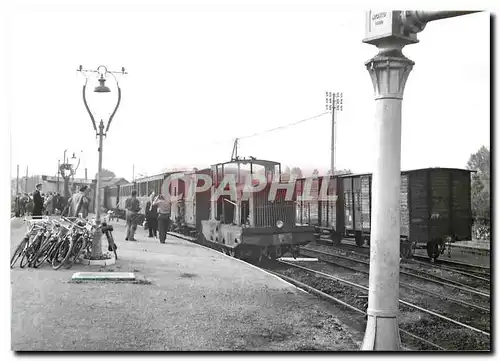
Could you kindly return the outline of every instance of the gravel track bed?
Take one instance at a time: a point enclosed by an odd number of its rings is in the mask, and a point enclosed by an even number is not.
[[[460,265],[448,264],[445,259],[438,259],[435,265],[420,259],[417,260],[426,264],[421,266],[428,268],[434,269],[440,266],[451,268],[464,272],[468,272],[474,275],[482,277],[489,278],[491,274],[490,272],[479,268],[473,265]],[[365,255],[369,258],[370,251],[369,247],[358,247],[352,244],[343,243],[339,245],[333,245],[323,240],[316,240],[316,243],[311,243],[307,246],[322,247],[326,250],[334,250]],[[414,256],[421,256],[423,255],[417,254]],[[427,256],[424,257],[429,260]]]
[[[416,286],[430,290],[430,291],[440,293],[449,298],[458,299],[489,309],[491,302],[490,298],[482,296],[469,292],[458,289],[452,286],[446,286],[436,283],[424,280],[404,274],[400,274],[400,280],[403,282],[413,284]],[[312,249],[309,254],[314,254],[314,250],[325,252],[356,259],[365,262],[369,261],[368,254],[367,256],[351,251],[341,251],[328,246],[316,245],[309,245],[303,249],[304,254],[308,254],[306,250],[308,248]],[[358,264],[358,266],[354,266],[355,261],[351,261],[332,256],[320,255],[316,253],[319,257],[334,261],[340,264],[351,266],[367,271],[369,270],[369,266],[367,265]],[[432,279],[434,279],[428,272],[416,272],[418,275]],[[476,289],[477,291],[489,294],[491,284],[487,289]],[[411,273],[416,271],[414,270],[409,270],[404,268],[402,270]],[[435,270],[439,272],[443,270]]]
[[[463,305],[455,303],[451,303],[442,298],[427,294],[411,288],[411,286],[400,286],[399,294],[401,299],[460,322],[490,333],[490,313],[485,311],[467,307]],[[337,269],[344,270],[342,267],[320,262],[316,263],[304,262],[296,262],[298,265],[342,278],[346,278],[337,273]],[[356,273],[355,280],[351,278],[350,281],[367,287],[369,286],[368,274],[364,273]],[[362,265],[357,265],[349,264],[344,260],[340,260],[339,264],[345,264],[362,270]]]
[[[399,325],[401,329],[412,333],[427,340],[443,347],[448,350],[490,350],[490,337],[478,333],[453,324],[404,305],[400,305],[400,312]],[[283,266],[274,271],[297,280],[310,286],[318,289],[366,312],[366,309],[368,304],[367,291],[362,290],[322,276],[311,274],[310,272],[292,267]],[[311,268],[310,264],[303,266]],[[357,282],[351,279],[352,282]]]

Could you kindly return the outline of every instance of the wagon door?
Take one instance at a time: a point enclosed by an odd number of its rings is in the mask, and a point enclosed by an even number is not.
[[[451,202],[450,193],[450,176],[449,171],[443,170],[432,170],[430,173],[430,184],[431,188],[430,190],[432,198],[431,203],[432,207],[430,217],[430,236],[431,240],[438,239],[444,239],[445,236],[450,235],[451,228],[450,225],[450,200]]]
[[[343,178],[343,184],[344,206],[344,217],[345,233],[346,235],[354,233],[354,214],[352,184],[352,177]]]
[[[358,232],[362,232],[362,212],[361,189],[361,177],[355,177],[352,184],[353,186],[354,211],[354,230]]]
[[[428,176],[427,178],[428,171],[422,171],[414,171],[409,174],[409,205],[410,211],[409,210],[410,219],[409,232],[410,242],[427,243],[428,239],[429,211]]]
[[[470,240],[472,235],[472,223],[471,200],[471,185],[470,172],[465,170],[455,170],[450,172],[452,186],[451,195],[452,200],[451,211],[452,220],[451,222],[453,236],[461,240]]]
[[[406,238],[410,237],[409,236],[409,229],[410,223],[409,208],[408,195],[409,197],[408,186],[408,174],[401,174],[400,193],[400,235]]]
[[[370,235],[371,213],[371,175],[361,176],[361,218],[360,222],[362,223],[362,228],[363,234]]]

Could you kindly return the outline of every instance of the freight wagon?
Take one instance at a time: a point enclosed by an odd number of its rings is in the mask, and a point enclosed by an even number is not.
[[[401,172],[400,225],[401,233],[401,251],[403,258],[411,257],[414,248],[426,248],[430,258],[436,258],[444,252],[446,245],[454,241],[472,239],[472,223],[470,170],[446,168],[426,168]],[[346,237],[354,237],[357,245],[361,246],[370,239],[372,174],[351,174],[333,177],[321,177],[316,179],[313,188],[321,189],[323,182],[329,181],[328,194],[337,194],[337,201],[312,200],[299,202],[298,217],[301,223],[315,226],[317,236],[327,232],[334,244],[338,244]],[[303,192],[306,179],[300,179],[297,192]]]

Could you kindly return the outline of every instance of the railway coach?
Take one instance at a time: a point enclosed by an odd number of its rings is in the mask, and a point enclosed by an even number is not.
[[[430,258],[437,258],[451,242],[458,240],[470,240],[472,235],[471,184],[469,170],[448,168],[426,168],[401,172],[400,222],[401,236],[401,257],[410,258],[415,248],[425,248]],[[370,240],[371,210],[371,192],[372,174],[352,174],[333,177],[319,177],[313,181],[312,190],[320,189],[324,182],[328,182],[328,194],[337,194],[336,201],[313,199],[298,202],[297,217],[301,224],[311,225],[315,227],[317,237],[325,233],[329,235],[334,244],[340,244],[343,238],[351,236],[355,239],[357,245],[361,246]],[[306,179],[300,179],[297,186],[299,196],[304,190]]]
[[[134,189],[141,208],[139,213],[140,217],[139,221],[142,222],[145,217],[145,211],[147,202],[150,200],[150,195],[153,191],[158,196],[163,190],[164,179],[180,172],[176,171],[174,172],[166,172],[151,176],[137,179],[133,182],[109,187],[103,187],[103,205],[105,208],[114,210],[116,215],[120,218],[125,219],[125,205],[126,199],[130,197]],[[177,194],[177,189],[169,189],[170,194]]]

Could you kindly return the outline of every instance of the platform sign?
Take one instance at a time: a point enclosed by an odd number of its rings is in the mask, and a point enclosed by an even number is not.
[[[418,42],[416,34],[405,32],[402,21],[401,16],[402,11],[388,10],[371,10],[366,13],[366,18],[365,39],[362,41],[368,43],[375,45],[381,41],[388,39],[395,38],[405,40],[406,43],[414,43]]]

